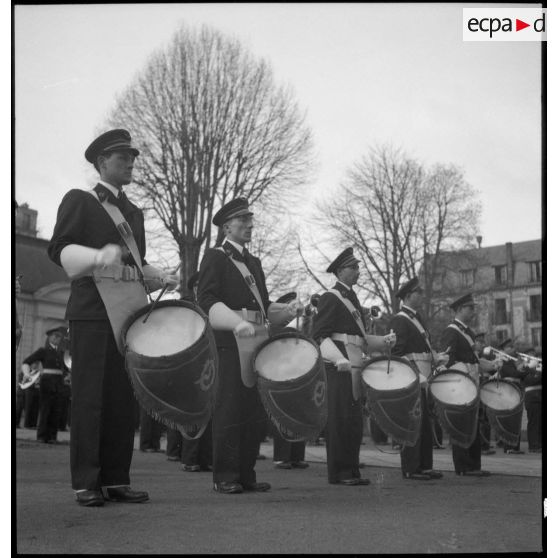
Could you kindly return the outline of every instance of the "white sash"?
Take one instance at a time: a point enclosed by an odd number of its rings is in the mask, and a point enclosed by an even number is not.
[[[479,372],[477,363],[461,363],[466,367],[467,371],[475,380],[478,385],[479,382]],[[463,338],[467,341],[474,354],[474,340],[464,331],[457,325],[452,323],[447,326],[453,329],[460,333]]]
[[[427,359],[420,359],[416,358],[416,353],[409,353],[404,356],[414,362],[418,368],[419,372],[421,387],[425,387],[427,380],[431,374],[434,361],[434,354],[426,331],[422,325],[415,316],[411,316],[404,311],[400,311],[397,315],[407,318],[416,328],[424,339],[431,357]]]

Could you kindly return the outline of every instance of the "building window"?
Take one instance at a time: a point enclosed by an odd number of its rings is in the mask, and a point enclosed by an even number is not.
[[[493,323],[496,325],[501,325],[509,323],[508,317],[508,313],[506,307],[506,298],[494,299],[494,310]]]
[[[474,282],[474,271],[473,269],[470,269],[466,270],[461,270],[461,287],[469,287],[473,286]]]
[[[496,333],[496,339],[497,345],[501,344],[502,343],[507,339],[509,338],[508,330],[506,329],[499,329],[501,330],[496,330],[495,335]]]
[[[530,274],[530,282],[540,282],[541,280],[541,261],[532,261],[534,262],[529,262]]]
[[[537,322],[542,320],[542,295],[539,294],[535,295],[531,295],[529,298],[530,302],[529,315],[529,321],[533,322]]]
[[[531,331],[531,344],[535,347],[541,347],[542,345],[542,329],[540,328],[532,328]]]
[[[495,280],[496,284],[500,285],[504,285],[507,284],[507,266],[505,265],[502,265],[498,266],[494,266],[495,276]]]

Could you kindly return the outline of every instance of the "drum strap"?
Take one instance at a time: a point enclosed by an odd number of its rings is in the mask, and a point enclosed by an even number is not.
[[[433,350],[430,342],[429,335],[418,319],[414,316],[409,315],[407,312],[401,311],[396,315],[404,317],[412,323],[419,332],[423,338],[427,346],[429,352],[433,355]]]
[[[229,255],[227,253],[221,245],[217,249],[221,250],[229,259],[238,270],[242,276],[246,284],[255,298],[261,310],[263,316],[265,319],[266,315],[264,306],[261,295],[257,287],[257,285],[253,276],[248,268],[245,263],[236,260]]]
[[[474,342],[472,338],[461,328],[456,324],[452,323],[448,325],[448,328],[451,328],[455,330],[466,340],[470,347],[473,354],[475,355],[474,344]]]
[[[135,281],[131,276],[129,280],[121,280],[115,276],[107,277],[105,272],[93,272],[93,278],[106,310],[119,352],[124,353],[124,349],[121,332],[125,322],[129,316],[147,304],[147,295],[143,280],[141,261],[138,248],[129,225],[117,207],[107,202],[100,202],[96,191],[92,190],[88,192],[101,204],[113,221],[121,237],[132,255],[138,271],[139,281]]]
[[[359,328],[364,338],[366,334],[365,328],[359,311],[355,307],[349,299],[345,297],[343,297],[339,291],[335,289],[330,289],[326,292],[328,292],[335,295],[345,306],[349,312]]]

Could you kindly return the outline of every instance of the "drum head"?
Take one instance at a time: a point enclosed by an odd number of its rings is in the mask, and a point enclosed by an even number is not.
[[[474,381],[464,374],[458,372],[454,372],[450,371],[440,373],[433,378],[430,383],[430,392],[436,399],[445,404],[452,405],[465,405],[474,401],[477,396],[477,388]]]
[[[259,375],[266,379],[280,382],[298,378],[312,370],[318,360],[319,354],[317,348],[310,342],[300,337],[282,337],[270,341],[260,349],[254,360],[254,368]]]
[[[509,383],[501,381],[491,380],[481,386],[480,391],[480,400],[488,407],[495,410],[510,410],[516,408],[521,402],[521,394],[515,386]]]
[[[362,378],[365,384],[376,390],[388,391],[405,388],[411,385],[416,380],[417,376],[413,368],[409,365],[397,360],[393,360],[389,361],[389,374],[388,371],[388,358],[373,361],[365,367],[362,372]]]
[[[126,343],[129,349],[137,354],[152,357],[156,357],[175,354],[187,349],[200,339],[205,329],[205,322],[201,315],[194,310],[181,306],[170,306],[166,305],[155,309],[149,317],[146,323],[142,323],[150,307],[145,308],[145,313],[141,315],[131,324],[126,333]]]

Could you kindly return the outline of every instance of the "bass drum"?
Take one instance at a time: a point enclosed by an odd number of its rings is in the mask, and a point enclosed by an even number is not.
[[[211,417],[214,408],[217,386],[217,350],[213,334],[207,317],[200,308],[190,302],[175,300],[160,301],[144,324],[144,320],[152,305],[147,305],[131,315],[122,328],[122,340],[126,365],[136,397],[143,408],[152,416],[170,428],[179,430],[186,438],[195,439],[202,435]]]
[[[490,423],[497,436],[506,443],[515,446],[520,440],[522,417],[523,413],[524,395],[522,391],[517,385],[510,381],[503,379],[489,379],[481,385],[480,392],[480,397],[481,401],[485,406]]]
[[[317,343],[298,332],[289,331],[274,335],[265,341],[257,348],[253,358],[253,367],[257,375],[257,388],[264,407],[271,421],[284,438],[289,441],[315,440],[326,425],[327,417],[326,379],[324,365]]]
[[[393,356],[389,359],[385,357],[375,357],[366,362],[362,368],[361,377],[366,390],[367,408],[381,429],[392,437],[395,442],[409,446],[415,446],[420,432],[421,412],[419,373],[415,366],[408,360],[402,357]]]
[[[470,448],[476,437],[477,433],[479,402],[479,390],[473,379],[465,372],[455,369],[450,369],[438,373],[429,379],[429,392],[435,403],[434,407],[440,424],[450,437],[451,443],[463,448]]]

